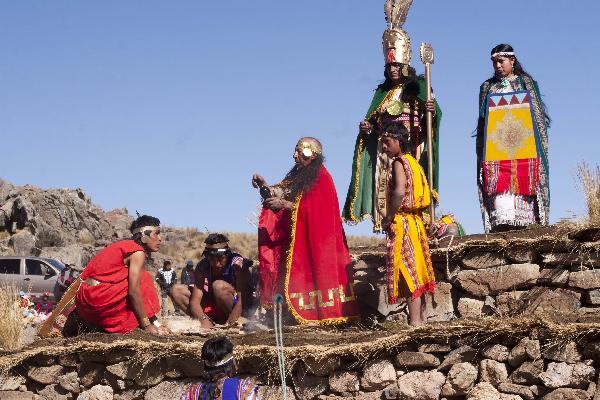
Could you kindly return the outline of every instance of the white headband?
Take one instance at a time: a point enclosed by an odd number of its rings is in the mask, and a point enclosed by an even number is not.
[[[497,56],[515,56],[515,53],[513,52],[499,52],[492,54],[491,58],[492,57],[493,58]]]
[[[161,229],[157,226],[143,226],[145,227],[140,227],[133,230],[131,234],[142,233],[148,230],[157,230]]]
[[[227,356],[222,360],[215,363],[207,362],[209,361],[204,361],[205,365],[208,367],[212,368],[216,367],[221,366],[229,362],[233,359],[233,354],[230,354]]]

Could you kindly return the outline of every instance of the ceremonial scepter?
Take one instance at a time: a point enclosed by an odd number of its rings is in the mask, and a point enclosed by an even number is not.
[[[434,227],[435,217],[435,209],[433,195],[434,190],[433,163],[433,115],[431,111],[426,111],[427,135],[427,143],[428,149],[427,153],[428,159],[428,179],[431,196],[431,200],[429,208],[430,212],[430,227]],[[426,86],[426,97],[427,101],[432,100],[431,80],[430,71],[430,67],[434,62],[434,55],[432,46],[427,43],[422,43],[420,49],[420,57],[422,62],[425,66]]]

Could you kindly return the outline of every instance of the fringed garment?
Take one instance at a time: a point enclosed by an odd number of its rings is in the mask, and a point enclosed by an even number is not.
[[[435,279],[427,241],[427,236],[422,217],[422,212],[430,205],[431,199],[429,187],[423,170],[415,158],[408,154],[404,154],[397,160],[401,162],[406,175],[406,187],[402,205],[396,214],[392,226],[388,229],[387,252],[387,274],[388,302],[393,305],[399,297],[410,297],[415,299],[427,292],[433,293],[435,289]],[[407,288],[410,293],[405,293],[403,287]],[[406,285],[402,285],[402,279]]]
[[[517,76],[503,82],[496,78],[489,79],[481,85],[479,101],[480,111],[476,145],[477,157],[477,183],[484,227],[486,234],[499,226],[520,227],[537,223],[545,225],[549,224],[549,212],[550,202],[547,123],[537,83],[528,76]],[[539,157],[535,159],[519,159],[490,162],[484,162],[484,143],[486,115],[488,111],[487,99],[489,94],[517,92],[526,90],[532,107],[537,138],[536,146]]]

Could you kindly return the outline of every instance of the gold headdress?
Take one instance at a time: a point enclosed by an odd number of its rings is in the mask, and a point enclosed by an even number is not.
[[[296,146],[296,148],[300,148],[302,153],[305,157],[310,157],[313,155],[318,155],[322,153],[322,151],[321,147],[316,144],[316,143],[312,141],[306,140],[305,141],[305,138],[299,140]]]
[[[402,28],[412,4],[413,0],[386,0],[384,7],[384,11],[388,27],[383,34],[383,48],[385,64],[394,63],[410,64],[411,58],[411,52],[410,39],[408,35]]]

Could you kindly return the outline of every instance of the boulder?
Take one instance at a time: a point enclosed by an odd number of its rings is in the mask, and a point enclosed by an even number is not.
[[[383,360],[376,360],[371,362],[363,369],[363,373],[360,379],[361,387],[368,391],[380,390],[393,383],[396,381],[396,372],[391,362],[385,359]]]
[[[424,353],[448,353],[452,350],[451,346],[447,344],[428,343],[424,344],[423,344],[418,347],[418,351]]]
[[[26,383],[26,379],[21,375],[7,374],[2,374],[0,377],[0,391],[12,391],[19,390],[20,387]]]
[[[444,396],[452,397],[465,395],[474,385],[478,376],[477,368],[468,362],[455,364],[453,365],[447,375],[446,380],[442,388],[441,394]]]
[[[78,373],[80,380],[81,385],[87,388],[94,386],[100,383],[104,375],[105,368],[103,364],[99,363],[85,362],[80,365],[78,369]]]
[[[573,377],[573,365],[568,364],[564,363],[559,363],[551,362],[548,366],[546,371],[540,374],[540,378],[542,382],[546,387],[551,388],[568,387]]]
[[[443,383],[444,385],[445,378],[443,374],[436,371],[424,372],[414,371],[401,376],[398,380],[398,386],[397,398],[405,400],[435,400],[439,399]]]
[[[334,371],[338,369],[340,365],[340,359],[335,356],[330,356],[320,359],[311,356],[304,359],[305,366],[309,372],[317,376],[328,376]]]
[[[513,263],[532,263],[536,261],[539,255],[536,250],[530,248],[520,247],[508,247],[505,251],[505,255],[508,260]]]
[[[281,386],[260,386],[259,389],[260,400],[279,400],[283,398],[283,390]],[[292,388],[288,386],[286,389],[286,399],[293,400],[298,400]]]
[[[500,383],[505,382],[508,378],[508,372],[505,364],[497,361],[488,359],[485,359],[480,362],[479,369],[479,373],[480,381],[486,382],[490,382],[496,388]]]
[[[486,382],[480,382],[469,392],[466,398],[468,400],[501,400],[501,394],[490,383]]]
[[[456,279],[458,284],[463,290],[471,295],[478,297],[483,297],[517,289],[530,288],[536,283],[540,273],[538,264],[511,264],[480,270],[469,270],[459,272]]]
[[[302,375],[298,375],[293,379],[296,396],[300,399],[313,399],[327,391],[328,387],[329,379],[326,377],[321,377],[306,373]]]
[[[600,289],[594,289],[586,292],[585,296],[585,300],[587,304],[596,306],[600,305]]]
[[[600,266],[600,257],[594,254],[579,254],[570,252],[572,253],[550,253],[542,254],[542,262],[547,265],[574,266],[581,266],[596,267]]]
[[[415,369],[434,368],[440,365],[440,361],[438,358],[431,354],[419,352],[414,352],[406,351],[402,352],[395,356],[394,360],[394,364],[399,368],[406,369]]]
[[[28,230],[23,230],[18,232],[10,237],[9,244],[13,249],[14,255],[21,256],[36,256],[40,254],[40,249],[36,247],[36,239],[34,235]]]

